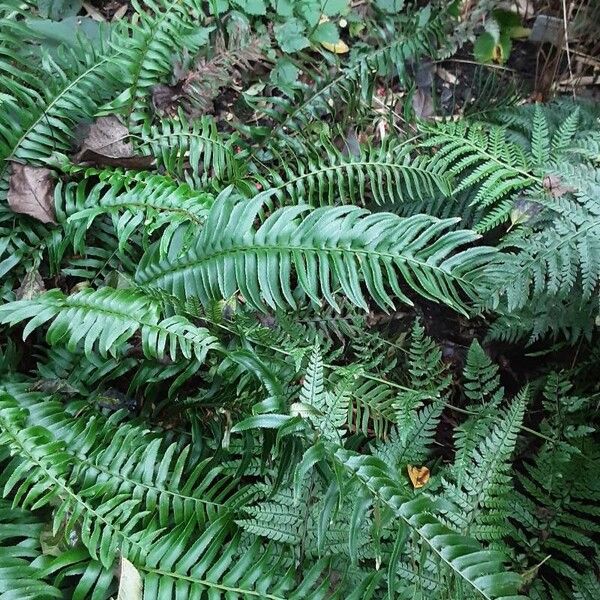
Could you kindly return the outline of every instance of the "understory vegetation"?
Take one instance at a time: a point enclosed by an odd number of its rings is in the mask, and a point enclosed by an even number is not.
[[[599,405],[600,181],[600,104],[570,94],[538,97],[508,67],[479,65],[487,38],[495,62],[507,61],[517,26],[505,35],[498,2],[298,0],[132,0],[102,13],[102,3],[9,0],[0,9],[0,600],[92,599],[447,600],[590,600],[600,598],[600,447],[595,436]]]

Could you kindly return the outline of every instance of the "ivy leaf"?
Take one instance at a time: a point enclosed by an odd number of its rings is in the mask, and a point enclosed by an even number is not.
[[[53,195],[55,186],[52,171],[46,168],[23,165],[14,162],[11,166],[11,174],[8,195],[8,203],[11,209],[15,212],[28,215],[37,219],[43,223],[56,223],[55,218]]]
[[[306,22],[308,26],[312,28],[318,24],[323,14],[321,4],[318,0],[304,0],[296,5],[297,14],[301,15]]]
[[[300,50],[310,45],[308,38],[304,35],[305,27],[297,18],[290,18],[284,23],[274,26],[274,35],[282,51],[288,53],[292,53]]]
[[[282,57],[277,63],[275,67],[270,74],[270,79],[271,83],[287,95],[292,97],[294,88],[300,73],[300,69],[291,61],[287,57]]]
[[[240,9],[249,15],[266,15],[266,5],[264,0],[234,0],[235,4],[240,7]]]

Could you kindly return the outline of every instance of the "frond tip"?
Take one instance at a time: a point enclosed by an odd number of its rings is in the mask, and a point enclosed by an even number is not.
[[[442,302],[461,312],[466,312],[466,299],[475,300],[486,285],[488,269],[494,264],[496,250],[482,246],[460,250],[479,238],[470,230],[451,230],[457,219],[441,220],[425,215],[403,218],[387,213],[375,213],[353,206],[311,208],[305,205],[285,207],[274,211],[257,227],[264,205],[260,196],[248,201],[237,201],[229,187],[216,201],[194,248],[175,259],[160,259],[156,249],[144,256],[136,275],[137,284],[165,289],[178,298],[198,297],[204,304],[215,298],[227,298],[240,291],[248,303],[262,310],[267,305],[274,308],[296,307],[299,291],[320,306],[322,298],[337,310],[336,293],[340,289],[353,304],[368,310],[363,288],[383,310],[395,307],[388,290],[401,302],[413,304],[407,294],[409,289],[428,299]],[[293,281],[299,289],[295,294]]]

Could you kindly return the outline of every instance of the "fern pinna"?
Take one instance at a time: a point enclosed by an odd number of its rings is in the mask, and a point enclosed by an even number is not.
[[[458,32],[475,32],[474,16],[459,20],[446,3],[224,1],[158,0],[131,3],[120,17],[109,6],[6,1],[0,8],[0,328],[0,599],[147,600],[225,599],[314,600],[493,600],[595,598],[598,586],[598,482],[596,341],[599,289],[597,108],[565,101],[515,108],[497,96],[486,105],[485,93],[501,94],[493,71],[475,104],[446,119],[429,82],[435,65],[465,41]],[[417,100],[431,101],[432,120]],[[473,15],[490,11],[482,2]]]

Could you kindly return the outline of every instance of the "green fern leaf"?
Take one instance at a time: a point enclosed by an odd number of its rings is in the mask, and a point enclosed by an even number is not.
[[[458,310],[465,311],[461,293],[473,299],[480,293],[476,286],[485,284],[486,270],[494,259],[494,251],[484,247],[471,248],[446,257],[478,237],[468,231],[443,232],[452,226],[452,220],[441,221],[421,215],[406,219],[383,213],[370,214],[356,207],[321,208],[313,210],[303,206],[281,208],[272,214],[255,230],[254,225],[263,205],[260,196],[248,202],[238,202],[228,190],[215,202],[195,249],[174,260],[158,260],[156,251],[148,254],[142,262],[136,276],[138,284],[161,288],[181,299],[197,297],[205,304],[218,297],[229,298],[239,289],[246,301],[263,310],[266,305],[276,308],[297,305],[290,281],[295,270],[299,289],[314,302],[320,304],[322,295],[332,307],[339,307],[334,295],[338,286],[353,304],[368,309],[361,287],[361,279],[372,297],[383,308],[395,306],[386,289],[386,283],[401,301],[412,303],[401,287],[400,274],[405,284],[423,297],[444,302]]]

